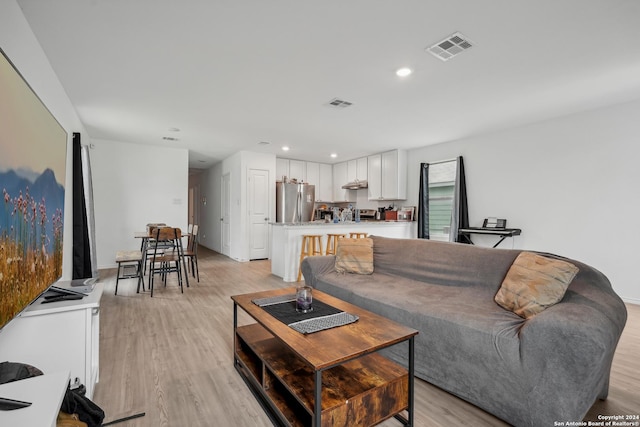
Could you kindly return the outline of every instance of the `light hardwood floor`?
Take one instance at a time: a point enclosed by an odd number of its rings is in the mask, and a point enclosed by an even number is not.
[[[118,424],[123,427],[194,426],[271,426],[269,419],[233,367],[232,357],[233,335],[233,304],[229,296],[267,289],[293,286],[270,274],[270,261],[238,262],[203,248],[199,253],[200,267],[200,284],[191,279],[191,286],[181,294],[174,280],[170,280],[166,288],[157,286],[152,299],[148,292],[135,294],[135,280],[120,281],[119,294],[115,297],[115,269],[99,272],[105,289],[101,304],[100,347],[100,379],[93,400],[106,411],[105,422],[143,412],[146,416]],[[640,413],[640,306],[627,304],[629,318],[614,359],[608,400],[596,402],[584,420],[597,420],[598,415],[627,415]],[[475,407],[421,380],[416,380],[416,426],[506,426],[503,422]],[[382,423],[384,427],[398,426],[398,422],[392,419]],[[248,315],[239,317],[240,324],[249,322]]]

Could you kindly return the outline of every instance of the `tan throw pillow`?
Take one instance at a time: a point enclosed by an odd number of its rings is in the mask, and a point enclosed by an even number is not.
[[[335,270],[341,273],[372,274],[374,269],[373,264],[373,240],[370,238],[342,238],[338,240],[336,253]]]
[[[502,307],[513,312],[523,318],[528,319],[560,301],[563,297],[568,286],[578,272],[578,268],[569,262],[545,257],[529,252],[521,252],[515,260],[506,275],[494,299]]]

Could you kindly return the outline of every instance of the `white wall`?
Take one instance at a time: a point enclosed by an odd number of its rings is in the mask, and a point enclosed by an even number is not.
[[[412,150],[409,154],[408,205],[417,205],[419,164],[464,156],[471,226],[480,226],[484,217],[494,216],[508,219],[508,226],[522,228],[522,235],[514,239],[513,247],[554,253],[582,261],[600,270],[608,277],[617,293],[628,302],[640,303],[640,279],[638,274],[640,231],[638,226],[640,170],[637,163],[640,158],[640,101],[595,110],[500,132]],[[512,247],[508,239],[500,246]],[[489,241],[476,238],[484,244]]]
[[[72,274],[72,220],[72,132],[80,132],[83,136],[83,143],[89,143],[85,130],[64,90],[41,47],[23,15],[21,9],[14,0],[1,0],[0,5],[0,46],[25,79],[66,131],[68,135],[67,152],[67,170],[65,188],[65,209],[63,247],[63,279],[70,279]]]
[[[98,268],[115,267],[115,255],[118,250],[131,250],[140,248],[140,242],[133,237],[135,231],[144,231],[147,223],[160,222],[179,227],[186,231],[188,223],[188,151],[184,149],[167,148],[140,144],[94,139],[90,153],[93,183],[98,263]]]

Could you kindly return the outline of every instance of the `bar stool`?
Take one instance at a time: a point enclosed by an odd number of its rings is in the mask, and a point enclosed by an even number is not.
[[[368,233],[366,232],[350,232],[349,235],[350,238],[366,238],[368,235]]]
[[[300,281],[302,276],[301,265],[302,262],[305,257],[308,256],[322,255],[322,241],[321,239],[322,235],[302,235],[302,241],[300,257],[299,273],[298,274],[297,281]]]
[[[326,250],[325,255],[335,255],[336,253],[337,246],[338,242],[338,239],[343,238],[347,237],[346,236],[345,234],[336,234],[328,233],[327,236]]]

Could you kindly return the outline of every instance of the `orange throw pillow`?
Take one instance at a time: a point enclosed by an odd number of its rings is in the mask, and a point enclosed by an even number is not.
[[[338,242],[336,253],[335,270],[341,273],[372,274],[374,270],[373,261],[373,240],[370,238],[340,238]]]
[[[560,301],[563,297],[569,285],[579,270],[575,265],[565,261],[549,258],[529,252],[521,252],[515,260],[506,275],[494,299],[500,306],[515,313],[519,316],[528,319]]]

